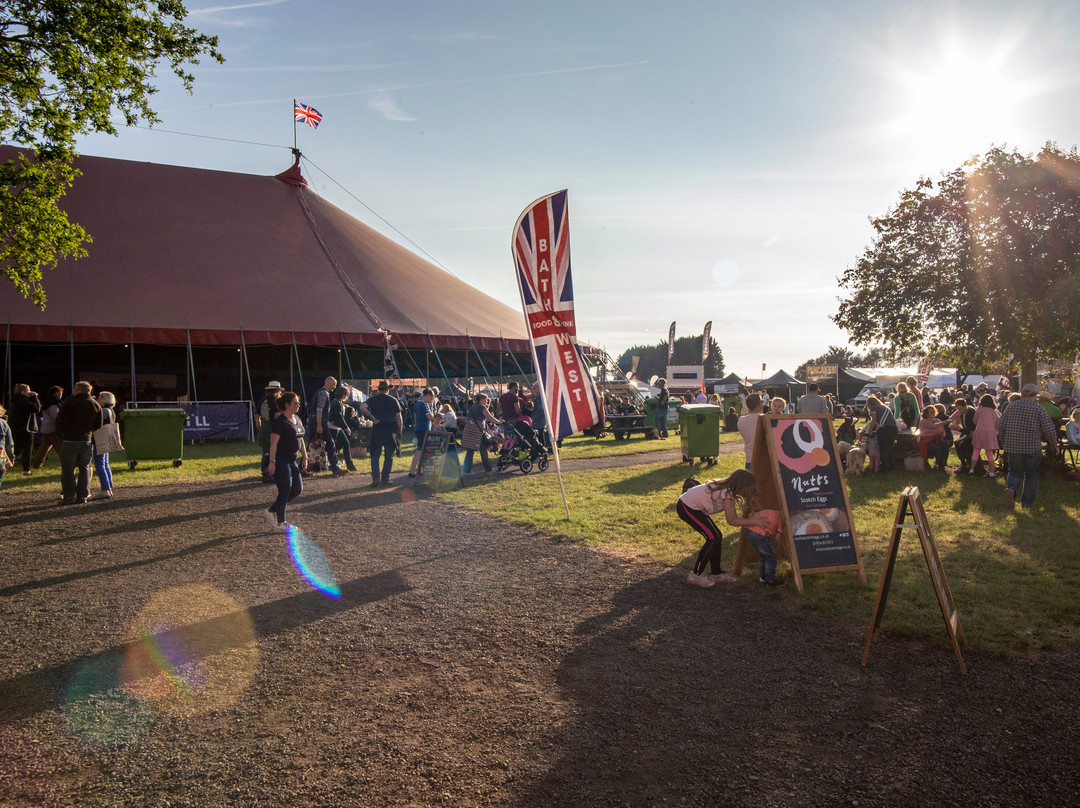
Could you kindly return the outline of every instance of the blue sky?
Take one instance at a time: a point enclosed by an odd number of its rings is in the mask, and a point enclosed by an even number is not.
[[[293,97],[318,108],[325,118],[317,131],[299,130],[307,178],[318,194],[502,301],[520,307],[509,246],[513,222],[532,200],[568,188],[579,337],[617,354],[632,345],[662,342],[673,319],[680,336],[698,334],[709,319],[729,370],[750,376],[796,365],[847,339],[828,319],[836,308],[837,278],[871,242],[869,216],[883,213],[921,175],[935,177],[995,143],[1035,152],[1048,139],[1068,148],[1080,141],[1080,4],[1059,2],[715,2],[399,0],[258,0],[213,4],[189,1],[189,23],[219,37],[226,65],[207,62],[195,69],[195,93],[188,97],[165,70],[160,74],[157,130],[125,129],[117,138],[95,135],[80,141],[85,154],[262,174],[278,173],[291,163]]]

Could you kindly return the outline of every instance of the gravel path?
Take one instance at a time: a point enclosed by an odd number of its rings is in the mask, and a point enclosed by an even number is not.
[[[295,570],[283,536],[267,528],[264,512],[271,490],[258,484],[121,489],[113,502],[60,508],[52,494],[3,494],[0,526],[0,805],[65,806],[713,806],[978,806],[1057,805],[1080,792],[1076,711],[1080,658],[1074,653],[1005,662],[971,656],[963,678],[945,642],[922,647],[884,635],[865,670],[859,666],[866,627],[833,623],[747,581],[706,591],[685,587],[682,573],[562,542],[444,506],[409,488],[367,490],[357,478],[313,479],[291,513],[313,546],[321,548],[341,595],[334,599],[312,588]]]

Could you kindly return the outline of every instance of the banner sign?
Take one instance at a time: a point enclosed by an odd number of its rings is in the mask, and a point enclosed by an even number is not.
[[[247,439],[250,435],[250,406],[243,402],[190,403],[182,402],[177,406],[185,411],[188,416],[184,426],[183,439],[187,441],[214,439]]]
[[[605,421],[602,400],[577,343],[570,255],[567,195],[566,190],[538,199],[522,213],[514,227],[512,249],[523,308],[545,396],[545,403],[554,440],[560,439]]]
[[[702,349],[702,363],[704,364],[708,358],[710,350],[710,341],[712,321],[708,321],[705,325],[703,334]]]
[[[669,328],[667,361],[669,365],[672,360],[673,356],[675,339],[676,321],[673,321]]]
[[[836,377],[838,370],[838,366],[834,364],[828,365],[808,365],[806,372],[807,380],[816,380]]]
[[[795,551],[800,569],[806,571],[816,568],[855,565],[859,560],[855,545],[844,488],[844,479],[833,445],[831,419],[827,416],[815,417],[801,416],[790,420],[770,419],[773,447],[778,463],[779,479],[790,522]]]

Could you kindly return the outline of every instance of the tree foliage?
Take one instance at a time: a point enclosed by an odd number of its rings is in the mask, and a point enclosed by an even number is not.
[[[150,106],[156,69],[164,63],[190,93],[194,78],[186,69],[205,54],[223,62],[215,37],[203,35],[182,24],[188,13],[181,0],[4,0],[0,12],[0,139],[30,150],[0,165],[0,272],[39,307],[46,305],[41,270],[54,267],[60,258],[86,255],[82,244],[90,239],[82,228],[68,220],[57,203],[78,175],[72,164],[77,136],[92,132],[116,133],[113,115],[119,112],[126,125],[159,120]]]
[[[884,216],[870,220],[876,233],[872,244],[839,280],[846,293],[833,320],[858,344],[883,344],[892,352],[935,356],[937,364],[1020,367],[1025,379],[1034,379],[1038,355],[1061,356],[1080,351],[1080,332],[1071,321],[1080,292],[1080,158],[1075,147],[1067,153],[1049,142],[1035,158],[996,147],[942,177],[936,184],[925,178],[901,194],[899,203]]]
[[[634,356],[640,356],[635,376],[639,379],[647,381],[654,376],[664,376],[668,365],[667,357],[668,343],[665,341],[656,345],[646,346],[641,345],[630,348],[619,357],[618,364],[625,373],[632,370]],[[701,365],[702,336],[676,338],[671,365]],[[724,365],[722,353],[718,344],[714,338],[710,337],[710,346],[709,357],[704,364],[706,378],[721,378],[724,374]]]

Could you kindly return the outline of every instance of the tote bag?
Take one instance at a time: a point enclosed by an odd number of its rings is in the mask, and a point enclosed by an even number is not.
[[[119,428],[119,423],[113,422],[104,425],[93,432],[93,441],[95,449],[95,453],[98,455],[122,451],[124,448],[121,443]]]
[[[465,426],[462,435],[461,442],[463,449],[475,451],[479,449],[484,438],[484,433],[481,427],[470,420]]]

